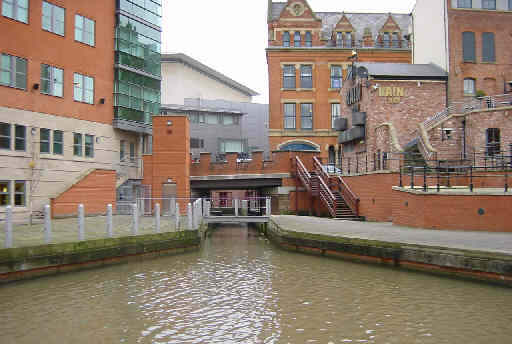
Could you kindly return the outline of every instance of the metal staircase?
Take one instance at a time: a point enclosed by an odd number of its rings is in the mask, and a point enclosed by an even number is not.
[[[359,216],[359,200],[340,176],[332,176],[326,172],[319,160],[315,156],[313,159],[313,171],[309,172],[305,167],[299,157],[295,157],[296,177],[312,196],[321,200],[322,204],[329,210],[331,217],[342,220],[346,220],[361,221],[363,218]]]

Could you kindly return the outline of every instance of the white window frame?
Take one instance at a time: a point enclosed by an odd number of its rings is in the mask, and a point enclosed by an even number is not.
[[[473,96],[476,94],[476,80],[473,78],[464,78],[464,95]],[[467,92],[469,89],[469,87],[466,87],[470,85],[469,82],[471,82],[472,86],[472,92]]]
[[[74,73],[74,100],[80,102],[90,104],[94,104],[94,78],[78,73]],[[91,84],[92,84],[92,88],[87,88],[87,83],[85,82],[90,80]],[[88,100],[88,96],[90,99]]]
[[[496,4],[497,6],[496,2],[498,2],[495,0],[482,0],[482,9],[489,10],[496,10]],[[492,4],[492,1],[494,2],[494,7],[488,7],[488,5]],[[487,7],[483,5],[486,4],[487,6]]]
[[[283,106],[283,116],[284,124],[283,122],[284,128],[285,130],[290,129],[296,130],[296,104],[294,103],[284,103]],[[293,109],[293,114],[288,115],[286,109],[288,105],[290,107],[289,108]]]
[[[7,197],[7,204],[2,205],[1,203],[0,206],[0,207],[4,207],[12,204],[11,193],[11,182],[8,180],[0,180],[0,183],[6,183],[7,187],[7,191],[2,191],[4,190],[0,189],[0,195],[6,195]]]
[[[314,104],[312,103],[302,103],[300,104],[301,118],[301,129],[304,130],[313,130],[314,126],[313,124],[314,110]],[[310,106],[311,112],[310,114],[305,113],[304,110],[306,106]],[[311,125],[309,126],[305,126],[305,119],[309,119]]]
[[[29,0],[2,0],[2,15],[5,17],[21,22],[28,24],[29,14]],[[7,4],[11,6],[11,14],[7,13]],[[27,4],[25,8],[22,3]],[[22,19],[19,15],[23,15]]]
[[[343,85],[343,73],[342,66],[338,65],[332,65],[331,68],[330,73],[331,71],[330,80],[330,88],[337,89],[341,89]],[[334,71],[336,70],[334,69],[339,69],[340,73],[340,75],[335,75]],[[334,82],[335,81],[336,81],[339,80],[339,87],[334,87],[336,86]]]
[[[62,36],[65,36],[65,18],[66,16],[65,10],[66,9],[52,3],[46,1],[42,1],[42,29],[49,32]],[[63,16],[62,27],[58,27],[60,22],[57,17],[58,13],[62,9]],[[49,16],[44,14],[44,10],[45,6],[49,7],[50,11]],[[49,22],[49,26],[45,26],[45,17]],[[60,28],[62,31],[61,33]]]
[[[6,54],[0,54],[0,85],[25,90],[27,90],[27,74],[28,62],[26,59],[12,55]],[[24,76],[24,88],[17,84],[18,79],[18,75]],[[17,64],[18,66],[18,60],[24,63],[25,71],[23,72],[18,71]],[[4,83],[1,81],[3,76],[9,74],[9,83]],[[9,66],[7,68],[4,66],[4,62],[7,57],[9,62]]]
[[[472,8],[473,4],[472,5],[472,0],[457,0],[457,8]],[[468,7],[467,2],[469,2],[469,6]]]
[[[53,154],[59,155],[63,155],[64,153],[64,131],[60,130],[53,130],[52,139],[52,148]],[[62,139],[61,141],[57,141],[55,136],[56,132],[60,132],[62,135]],[[56,152],[55,146],[60,146],[60,148],[61,152]]]
[[[84,135],[80,133],[73,133],[73,156],[78,157],[83,157],[83,147],[82,147],[84,139],[83,138]],[[77,138],[80,138],[79,142],[77,143],[75,139]]]
[[[59,97],[63,98],[63,94],[64,86],[63,88],[64,76],[64,70],[60,68],[53,66],[45,64],[41,64],[41,93],[47,95]],[[43,87],[43,81],[48,81],[49,92],[46,92]],[[49,68],[48,74],[48,78],[43,77],[43,68]],[[59,76],[59,71],[60,73],[60,79]],[[60,86],[60,89],[57,88]]]
[[[11,150],[12,148],[12,125],[9,123],[1,122],[0,124],[9,126],[8,127],[8,135],[2,135],[0,132],[0,137],[7,139],[8,145],[8,147],[6,148],[2,148],[0,147],[1,150]]]
[[[14,182],[13,195],[13,202],[15,207],[26,207],[27,197],[27,192],[26,194],[27,188],[26,186],[27,182],[23,180],[15,180]],[[22,204],[17,204],[16,201],[16,196],[18,195],[22,195],[23,199],[23,200]],[[23,186],[23,190],[22,192],[16,191],[16,188],[17,184],[22,184]]]
[[[81,42],[90,46],[95,46],[95,21],[84,16],[77,14],[75,16],[75,31],[74,33],[75,37],[75,41]],[[92,31],[87,30],[88,28],[92,28]]]
[[[336,119],[341,117],[341,104],[339,103],[331,103],[331,128],[334,129],[335,129],[335,121]]]
[[[94,135],[85,134],[84,137],[83,142],[84,140],[84,156],[87,158],[94,158],[94,139],[95,141]],[[90,139],[90,141],[88,144],[88,139]]]
[[[301,65],[300,72],[300,88],[311,89],[312,89],[314,85],[313,76],[313,66],[311,65]],[[309,85],[304,85],[305,83],[310,81],[310,86],[311,87],[304,87]]]

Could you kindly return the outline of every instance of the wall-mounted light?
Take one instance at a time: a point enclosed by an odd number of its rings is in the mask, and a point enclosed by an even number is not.
[[[418,81],[417,84],[418,87],[421,87],[422,83],[421,85],[421,81]]]
[[[99,100],[99,104],[105,104],[105,98],[100,98]]]
[[[173,124],[174,123],[170,120],[167,121],[167,126],[172,126]]]
[[[36,90],[38,90],[40,85],[38,84],[40,83],[34,83],[33,85],[33,89]]]
[[[37,133],[37,128],[33,127],[31,130],[31,134],[34,135]]]

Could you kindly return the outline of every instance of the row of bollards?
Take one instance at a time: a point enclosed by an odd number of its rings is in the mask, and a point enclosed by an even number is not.
[[[202,199],[198,199],[192,204],[188,202],[187,209],[188,229],[196,229],[200,226],[203,215],[203,208]],[[4,231],[5,235],[4,248],[13,248],[13,210],[12,206],[7,206],[5,212],[5,220]],[[44,243],[49,244],[52,240],[52,230],[51,209],[49,205],[45,205],[44,210]],[[78,241],[85,241],[85,209],[83,204],[79,204],[78,207],[77,225],[78,229]],[[131,207],[132,216],[131,235],[136,236],[139,232],[139,209],[137,204],[133,204]],[[106,214],[106,234],[108,238],[112,238],[114,234],[113,227],[113,213],[112,204],[108,204]],[[156,202],[154,210],[154,228],[157,233],[161,233],[161,206]],[[175,203],[175,227],[177,231],[180,226],[180,208],[179,203]]]

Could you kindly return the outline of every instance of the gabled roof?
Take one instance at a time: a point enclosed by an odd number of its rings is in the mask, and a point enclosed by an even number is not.
[[[207,66],[185,54],[181,53],[177,53],[173,54],[161,54],[161,63],[181,63],[197,71],[206,75],[211,78],[220,82],[248,96],[257,96],[260,94],[255,91],[237,82],[217,71]]]
[[[358,62],[357,67],[364,67],[368,69],[368,74],[375,78],[398,79],[426,79],[441,80],[447,78],[447,73],[435,64],[418,64],[396,63],[382,63],[362,62]]]

